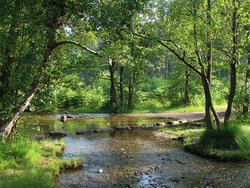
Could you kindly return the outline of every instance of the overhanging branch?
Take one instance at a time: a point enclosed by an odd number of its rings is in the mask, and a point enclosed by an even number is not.
[[[102,57],[99,53],[87,47],[82,45],[79,43],[72,41],[60,41],[56,43],[55,44],[53,47],[56,48],[62,45],[63,45],[69,44],[77,46],[86,51],[92,54],[97,56]]]

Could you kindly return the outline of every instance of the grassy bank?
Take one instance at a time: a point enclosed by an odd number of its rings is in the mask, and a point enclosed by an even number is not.
[[[43,141],[39,143],[35,141],[29,139],[23,138],[20,138],[9,141],[6,143],[0,142],[0,188],[22,188],[26,187],[39,188],[46,188],[55,187],[55,180],[60,171],[70,169],[80,168],[82,163],[80,160],[76,159],[69,160],[65,160],[61,157],[65,146],[62,141]]]
[[[184,138],[184,149],[192,153],[210,158],[213,158],[222,161],[250,161],[250,117],[239,120],[232,120],[228,126],[223,126],[219,128],[212,131],[207,131],[204,126],[200,125],[188,125],[172,126],[162,129],[163,132],[171,133]]]
[[[170,112],[187,112],[204,111],[204,104],[196,105],[190,105],[186,106],[182,105],[171,105],[168,103],[163,103],[156,101],[158,102],[153,101],[155,102],[144,102],[146,103],[137,104],[131,109],[123,108],[125,109],[118,109],[118,113],[151,113]],[[67,110],[69,112],[73,114],[84,113],[110,113],[109,108],[95,107],[96,108],[82,107],[80,108],[71,108]],[[226,108],[226,104],[216,104],[215,107],[216,110],[222,110]]]

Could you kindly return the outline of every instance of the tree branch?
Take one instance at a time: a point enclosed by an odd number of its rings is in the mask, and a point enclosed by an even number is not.
[[[150,40],[155,40],[164,47],[166,48],[173,54],[182,62],[187,66],[190,68],[200,76],[202,77],[203,76],[201,72],[192,65],[185,60],[186,53],[184,49],[182,49],[183,51],[183,56],[180,55],[176,50],[172,48],[168,45],[159,39],[154,39],[144,35],[139,34],[133,31],[133,32],[136,36]],[[171,42],[173,44],[178,48],[178,46],[174,43],[172,42],[174,41],[168,41]]]
[[[77,46],[86,51],[87,51],[92,54],[97,56],[102,57],[99,53],[87,47],[82,45],[79,43],[72,41],[60,41],[56,43],[55,43],[54,47],[53,45],[54,49],[62,45],[71,44]]]

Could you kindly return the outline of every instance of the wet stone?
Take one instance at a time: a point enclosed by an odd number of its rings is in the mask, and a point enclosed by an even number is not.
[[[154,125],[158,126],[164,126],[168,125],[164,122],[159,122]]]
[[[94,130],[92,129],[82,129],[84,130],[80,130],[76,131],[76,134],[80,135],[83,134],[93,134],[94,132]]]
[[[64,137],[68,135],[64,132],[61,132],[57,131],[59,132],[55,131],[51,131],[48,133],[50,137]]]
[[[128,130],[132,129],[128,126],[126,125],[124,126],[118,126],[117,125],[116,130]]]
[[[148,125],[143,125],[141,128],[141,129],[146,130],[152,130],[156,127],[152,124],[153,125],[150,124]]]
[[[114,131],[114,129],[112,128],[105,128],[101,129],[95,129],[94,132],[97,133],[110,133]]]

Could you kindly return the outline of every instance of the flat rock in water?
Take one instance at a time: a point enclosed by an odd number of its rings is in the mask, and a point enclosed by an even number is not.
[[[95,129],[94,132],[97,133],[109,133],[114,131],[114,129],[112,128],[104,128],[100,129]]]
[[[186,119],[182,120],[179,120],[180,125],[181,124],[185,124],[189,123],[188,120],[184,120]]]
[[[180,123],[180,121],[170,121],[166,123],[169,125],[179,125]]]
[[[164,126],[168,125],[164,122],[159,122],[154,125],[158,126]]]
[[[132,129],[139,129],[143,126],[138,126],[134,125],[129,127]]]
[[[93,134],[94,132],[94,130],[92,129],[81,129],[83,130],[78,130],[77,129],[76,134],[80,135],[83,134]]]
[[[54,137],[64,137],[68,135],[64,132],[55,131],[51,131],[47,134],[49,134],[49,136]]]
[[[177,125],[190,123],[186,120],[177,120],[175,121],[170,121],[166,123],[169,125]]]
[[[116,130],[128,130],[132,129],[128,126],[126,125],[124,126],[118,126],[117,125]]]
[[[155,127],[155,125],[151,124],[147,125],[143,125],[141,128],[141,129],[148,130],[153,130]]]

